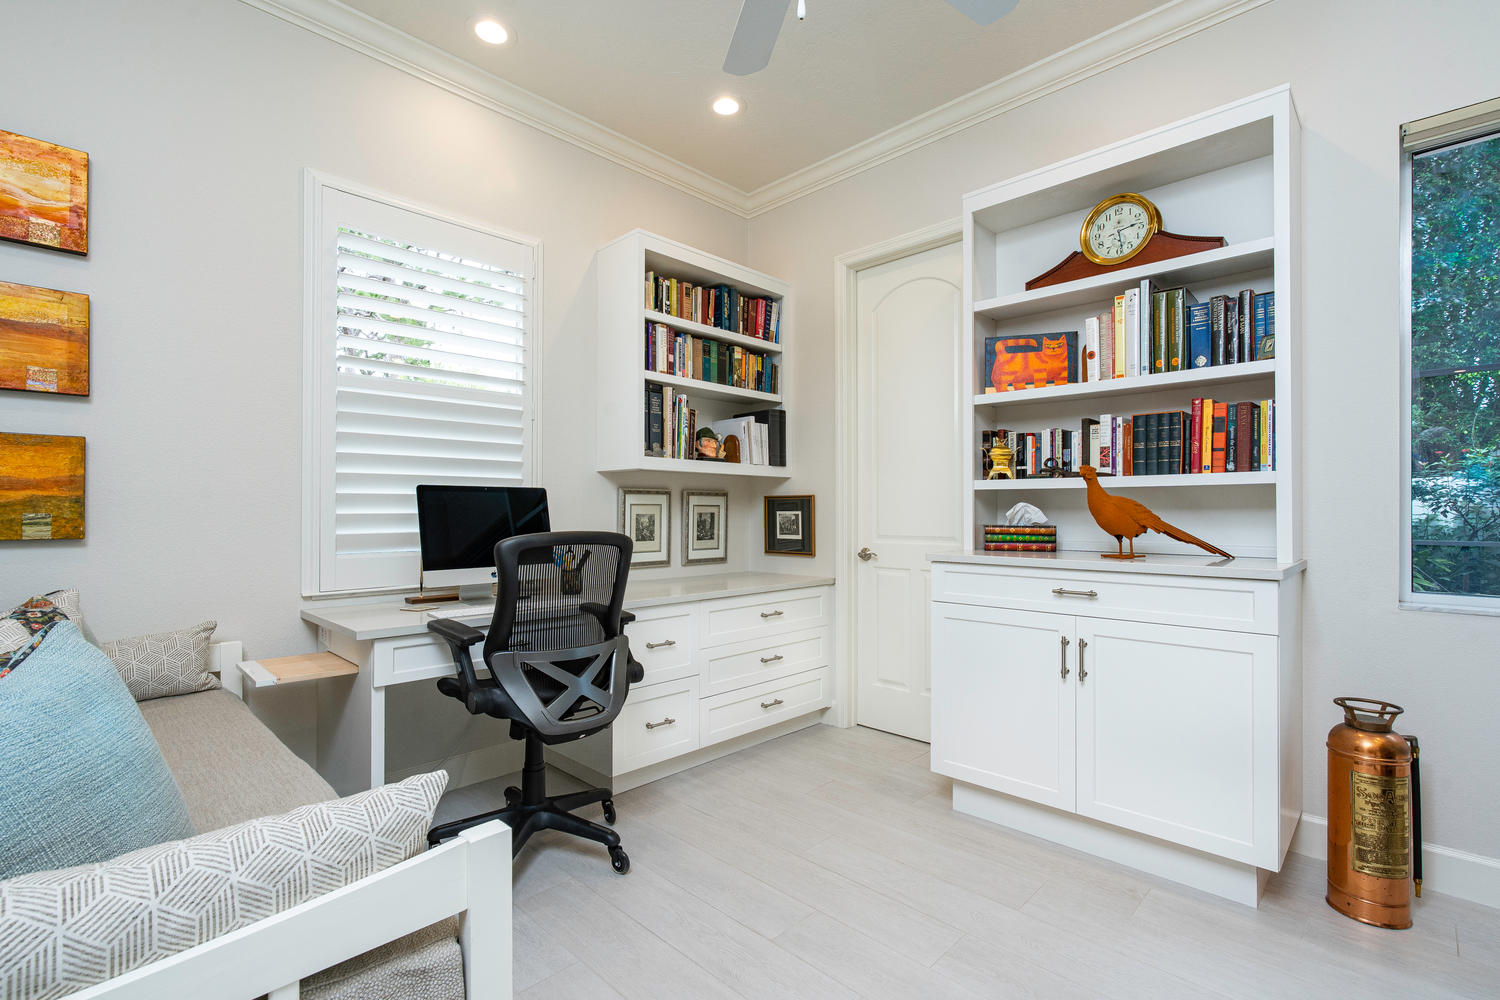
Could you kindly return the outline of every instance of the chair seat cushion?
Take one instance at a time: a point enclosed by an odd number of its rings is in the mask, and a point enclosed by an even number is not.
[[[4,759],[0,774],[0,878],[100,861],[143,847],[188,836],[194,833],[185,802],[144,719],[109,658],[85,640],[73,622],[62,620],[51,624],[43,641],[18,669],[0,679],[0,733],[4,733]]]

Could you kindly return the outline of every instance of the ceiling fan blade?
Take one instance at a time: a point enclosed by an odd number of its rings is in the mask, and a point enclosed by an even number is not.
[[[988,26],[1013,10],[1018,4],[1018,0],[947,0],[952,6],[981,26]]]
[[[723,67],[726,72],[741,76],[755,73],[767,66],[791,0],[744,0]]]

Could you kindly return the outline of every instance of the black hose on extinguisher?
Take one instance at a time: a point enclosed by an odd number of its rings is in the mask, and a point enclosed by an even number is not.
[[[1405,738],[1412,750],[1411,775],[1412,827],[1413,849],[1412,859],[1415,895],[1420,899],[1422,887],[1422,846],[1421,823],[1421,792],[1419,754],[1419,739],[1408,734]]]

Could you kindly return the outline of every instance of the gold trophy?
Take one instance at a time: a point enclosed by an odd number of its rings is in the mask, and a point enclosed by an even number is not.
[[[990,447],[990,457],[993,466],[986,479],[1015,479],[1014,472],[1012,466],[1013,452],[1002,436]]]

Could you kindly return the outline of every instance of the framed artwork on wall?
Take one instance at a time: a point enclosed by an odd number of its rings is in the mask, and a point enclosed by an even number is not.
[[[48,142],[0,130],[0,238],[80,254],[87,254],[89,154]]]
[[[683,490],[683,537],[682,562],[683,566],[726,562],[727,558],[727,528],[728,496],[727,491]]]
[[[85,294],[0,282],[0,389],[53,393],[85,396],[89,394],[89,299]]]
[[[622,487],[619,491],[618,516],[618,530],[632,539],[633,549],[631,563],[632,568],[645,568],[670,565],[670,510],[671,490],[665,489]]]
[[[815,508],[813,495],[786,495],[764,497],[765,553],[772,554],[806,556],[815,556]]]
[[[81,437],[0,433],[0,540],[84,539],[85,438]]]

